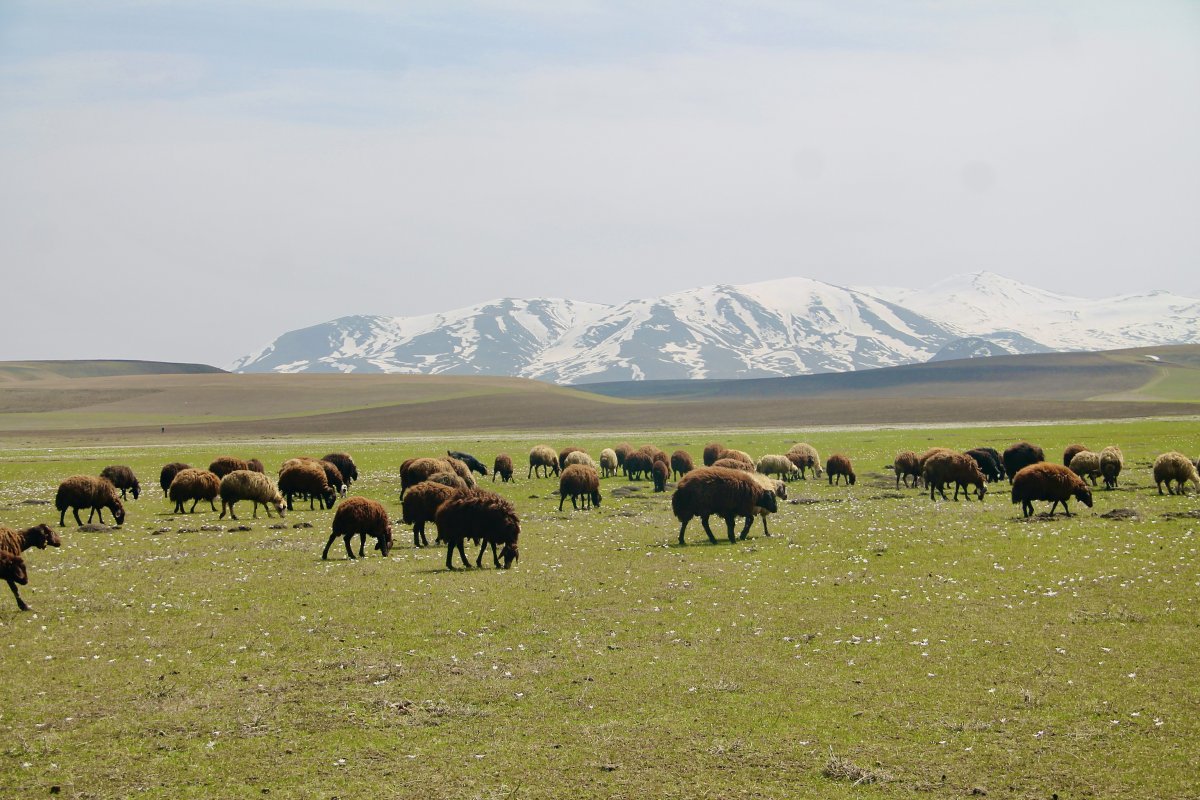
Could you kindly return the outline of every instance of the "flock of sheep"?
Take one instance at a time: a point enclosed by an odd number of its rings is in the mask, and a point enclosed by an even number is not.
[[[575,510],[601,505],[600,480],[622,473],[630,480],[652,480],[656,493],[666,491],[668,479],[677,479],[671,502],[682,546],[689,521],[698,517],[711,543],[717,541],[708,522],[713,515],[725,520],[729,541],[735,541],[737,519],[745,518],[739,537],[745,539],[755,518],[761,518],[768,537],[767,515],[776,512],[791,480],[826,477],[830,485],[857,483],[853,465],[845,454],[830,455],[822,467],[816,449],[800,442],[784,454],[752,458],[748,453],[713,443],[704,446],[702,467],[696,467],[689,453],[679,449],[670,455],[650,444],[637,449],[625,443],[601,451],[598,462],[578,446],[558,451],[540,444],[529,451],[527,477],[558,477],[560,512],[569,497]],[[259,506],[283,516],[298,498],[335,511],[323,560],[338,537],[343,539],[348,558],[355,559],[351,540],[359,535],[359,557],[363,556],[368,535],[386,558],[392,546],[392,521],[382,503],[360,496],[343,497],[360,474],[351,455],[340,451],[320,458],[300,457],[286,460],[273,481],[259,460],[222,456],[202,470],[176,461],[162,467],[159,484],[177,513],[194,513],[197,503],[221,501],[220,517],[236,519],[235,504],[250,501],[256,519]],[[1062,464],[1046,462],[1042,447],[1019,441],[1000,453],[988,447],[959,452],[942,447],[898,453],[892,465],[897,485],[929,488],[931,501],[953,484],[955,496],[985,498],[989,484],[1009,479],[1012,503],[1020,503],[1025,517],[1033,515],[1035,501],[1051,501],[1050,514],[1061,504],[1068,517],[1070,498],[1092,507],[1091,487],[1102,477],[1106,490],[1115,488],[1125,463],[1120,449],[1112,445],[1096,453],[1079,444],[1066,447]],[[497,493],[478,487],[474,475],[488,476],[488,467],[469,453],[448,451],[445,457],[410,458],[400,466],[402,522],[412,526],[414,548],[427,546],[426,523],[437,526],[437,543],[446,544],[446,568],[450,569],[455,549],[467,568],[466,539],[480,546],[476,567],[490,545],[495,566],[509,568],[518,558],[519,517],[513,504]],[[68,509],[81,527],[80,509],[89,509],[88,523],[108,509],[118,526],[125,520],[124,499],[140,497],[140,482],[127,465],[105,467],[100,476],[76,475],[61,481],[54,500],[63,527]],[[61,546],[59,535],[46,524],[19,531],[0,526],[0,577],[6,579],[21,611],[30,609],[16,589],[29,581],[22,553],[32,547]],[[1152,471],[1159,493],[1184,494],[1188,482],[1200,493],[1200,464],[1175,451],[1157,456]],[[503,452],[495,458],[490,478],[513,481],[513,459]]]

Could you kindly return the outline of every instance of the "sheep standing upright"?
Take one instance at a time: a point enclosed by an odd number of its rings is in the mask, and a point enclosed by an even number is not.
[[[1034,512],[1033,501],[1046,500],[1053,502],[1049,513],[1053,515],[1056,507],[1061,503],[1067,517],[1071,516],[1067,503],[1073,497],[1091,509],[1093,503],[1091,491],[1085,482],[1068,468],[1058,464],[1047,462],[1038,462],[1022,468],[1015,474],[1011,476],[1011,502],[1021,504],[1024,517],[1030,517]]]
[[[715,514],[726,519],[728,540],[735,543],[735,523],[737,516],[746,517],[746,523],[740,535],[744,540],[760,507],[776,513],[778,506],[774,492],[759,485],[753,474],[745,471],[712,466],[693,470],[680,479],[672,496],[672,511],[680,522],[679,543],[685,545],[684,533],[691,519],[699,517],[711,543],[717,542],[709,523],[709,517]]]
[[[500,568],[500,558],[504,561],[503,567],[507,569],[519,558],[518,543],[520,528],[519,518],[512,503],[499,495],[483,489],[468,489],[450,498],[437,510],[436,521],[440,538],[447,543],[446,567],[453,571],[452,554],[457,547],[464,566],[470,567],[463,550],[466,538],[481,544],[476,566],[480,568],[485,549],[490,545],[495,566]],[[498,557],[496,548],[498,544],[503,547]]]
[[[441,505],[459,490],[434,481],[428,480],[417,484],[409,489],[402,501],[402,520],[404,524],[412,525],[414,547],[420,548],[428,545],[425,529],[426,524],[435,521],[437,511]],[[437,541],[441,541],[440,534]]]
[[[1007,476],[1004,466],[1001,454],[995,449],[991,447],[985,446],[968,451],[968,454],[977,451],[981,451],[988,454],[995,466],[997,477],[992,480],[1005,480]],[[989,475],[989,469],[982,464],[980,468],[984,471],[985,475]]]
[[[253,505],[253,517],[257,519],[257,509],[260,504],[265,508],[268,518],[271,518],[271,509],[273,505],[281,517],[285,515],[286,505],[282,495],[274,483],[263,473],[251,470],[235,470],[222,478],[219,487],[219,493],[222,503],[220,518],[224,518],[227,511],[232,519],[237,519],[234,509],[236,502],[249,499]]]
[[[600,462],[601,474],[604,479],[616,475],[619,468],[617,457],[615,450],[611,448],[604,448],[600,454]]]
[[[16,585],[27,585],[28,580],[27,567],[22,556],[23,551],[33,547],[43,549],[47,546],[61,547],[61,540],[58,534],[46,524],[40,524],[22,530],[0,527],[0,576],[6,580],[16,600],[19,610],[26,611],[31,609],[20,596]]]
[[[626,455],[623,466],[624,471],[630,481],[637,479],[651,477],[653,466],[653,460],[651,455],[641,450],[637,450]]]
[[[99,476],[110,481],[115,487],[121,491],[121,500],[127,499],[127,491],[132,493],[134,501],[138,499],[140,492],[140,484],[132,469],[126,465],[110,465],[103,469]]]
[[[1117,487],[1117,480],[1123,468],[1123,454],[1119,447],[1111,445],[1104,448],[1100,454],[1100,468],[1106,490],[1111,490]]]
[[[65,525],[65,515],[67,508],[71,509],[78,525],[82,526],[78,509],[90,508],[88,523],[92,521],[94,515],[98,514],[100,524],[104,524],[103,509],[110,509],[117,525],[123,524],[125,513],[122,503],[113,484],[104,478],[82,475],[77,475],[68,478],[61,482],[56,493],[55,506],[60,512],[60,526]]]
[[[1064,450],[1063,457],[1063,465],[1069,467],[1075,455],[1081,452],[1088,451],[1089,449],[1086,445],[1076,443],[1068,445]]]
[[[360,496],[353,496],[344,500],[335,512],[332,525],[332,532],[322,553],[322,559],[326,561],[331,544],[339,537],[343,538],[348,558],[352,560],[355,558],[351,545],[351,538],[357,533],[360,538],[359,557],[365,557],[365,541],[368,535],[376,539],[376,548],[386,559],[392,544],[392,528],[385,508],[379,502]]]
[[[975,486],[975,494],[982,501],[987,491],[985,476],[974,459],[964,454],[949,452],[935,454],[926,460],[922,476],[925,484],[930,490],[930,500],[936,500],[935,492],[940,493],[943,500],[947,499],[944,489],[948,483],[955,483],[954,501],[957,501],[960,492],[970,501],[968,486]]]
[[[1002,463],[1011,482],[1018,471],[1027,466],[1045,461],[1044,452],[1040,446],[1034,445],[1026,441],[1021,441],[1008,446],[1002,456]]]
[[[494,462],[492,479],[493,483],[498,474],[504,483],[512,481],[514,466],[511,458],[508,454],[502,453],[496,456]]]
[[[759,474],[781,476],[782,480],[789,481],[798,476],[800,471],[798,466],[793,463],[786,455],[768,454],[760,457],[754,466]]]
[[[818,479],[822,476],[818,451],[808,443],[801,442],[793,445],[786,455],[797,467],[800,471],[800,479],[807,480],[806,471],[811,471],[813,477]]]
[[[536,477],[549,477],[551,470],[556,478],[560,472],[557,455],[552,448],[547,445],[536,445],[529,451],[529,467],[527,478]]]
[[[1074,454],[1068,466],[1074,472],[1082,478],[1088,479],[1094,487],[1097,483],[1097,478],[1101,475],[1100,454],[1089,450],[1081,450]]]
[[[772,478],[764,474],[756,472],[749,473],[762,488],[771,491],[774,495],[777,501],[787,499],[787,485],[784,481]],[[768,515],[776,511],[759,505],[756,509],[756,513],[761,518],[765,537],[770,535],[767,519]]]
[[[830,485],[838,485],[844,476],[848,485],[853,486],[856,482],[856,477],[849,458],[842,454],[835,454],[830,456],[826,463],[826,471],[828,479]]]
[[[684,450],[680,449],[672,452],[670,464],[672,472],[671,477],[676,480],[689,472],[695,468],[693,460],[689,453]]]
[[[660,460],[655,460],[652,465],[652,480],[655,493],[665,492],[667,482],[670,476],[670,467],[664,462]]]
[[[569,453],[562,461],[562,468],[573,465],[583,465],[588,466],[594,469],[598,469],[598,466],[588,453],[582,450],[577,449]]]
[[[447,456],[462,462],[467,466],[469,470],[482,476],[487,476],[488,472],[486,466],[479,460],[472,455],[461,451],[447,451]]]
[[[297,495],[308,496],[311,510],[315,501],[320,503],[322,509],[333,508],[337,500],[337,491],[329,485],[325,470],[319,462],[308,461],[287,466],[279,475],[278,488],[285,498],[288,510],[293,510],[293,498]]]
[[[180,462],[172,462],[163,466],[160,472],[160,484],[165,498],[167,496],[170,485],[174,478],[180,471],[192,468],[188,464]]]
[[[563,469],[560,478],[559,492],[560,496],[559,510],[561,513],[566,498],[571,497],[573,509],[578,510],[580,498],[585,510],[593,506],[598,507],[601,503],[601,495],[599,489],[600,478],[595,468],[584,464],[570,464]]]
[[[634,448],[628,442],[622,442],[612,448],[616,456],[618,471],[623,469],[625,460],[630,453],[634,452]]]
[[[183,507],[184,501],[191,500],[192,504],[188,513],[194,513],[197,503],[201,501],[209,501],[211,510],[216,511],[215,500],[219,493],[221,479],[211,471],[189,468],[176,474],[168,490],[168,497],[175,504],[173,513],[185,513]]]
[[[1200,476],[1194,463],[1183,454],[1175,451],[1171,451],[1158,456],[1153,463],[1153,476],[1157,486],[1159,495],[1163,494],[1163,486],[1165,482],[1168,493],[1181,495],[1186,494],[1185,482],[1191,482],[1198,492],[1200,492]],[[1176,482],[1176,488],[1172,489],[1172,482]]]
[[[893,467],[896,477],[896,489],[900,487],[902,478],[905,488],[909,488],[909,478],[913,477],[913,486],[919,486],[921,481],[921,467],[916,452],[907,449],[897,454],[893,463]]]
[[[357,466],[353,458],[349,453],[343,452],[336,452],[325,455],[322,460],[333,464],[338,468],[347,484],[351,484],[359,479],[359,474]]]
[[[992,448],[975,448],[964,453],[973,459],[989,482],[996,482],[1003,479],[1005,473],[1001,464],[999,455]]]

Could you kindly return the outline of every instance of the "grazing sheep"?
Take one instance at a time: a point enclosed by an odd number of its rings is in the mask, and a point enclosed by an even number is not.
[[[359,475],[358,470],[353,458],[349,453],[341,452],[336,452],[325,455],[322,460],[333,464],[338,468],[347,484],[350,484],[359,479]]]
[[[740,535],[745,540],[752,523],[760,508],[776,513],[778,506],[774,492],[759,485],[753,474],[745,471],[711,466],[693,470],[680,479],[672,496],[672,511],[681,524],[678,544],[685,545],[684,533],[691,519],[699,516],[711,543],[717,542],[709,524],[709,517],[715,514],[724,518],[727,525],[727,534],[731,543],[736,541],[734,530],[736,517],[746,517],[746,523]]]
[[[661,461],[669,466],[669,458],[665,452],[656,446],[648,444],[638,448],[637,452],[649,457],[651,464],[656,461]]]
[[[1111,445],[1104,448],[1100,454],[1100,467],[1106,489],[1111,490],[1117,486],[1117,479],[1123,468],[1123,454],[1119,447]]]
[[[989,482],[996,482],[1003,479],[1004,472],[999,455],[992,448],[975,448],[964,453],[973,459]]]
[[[1068,445],[1064,450],[1063,457],[1063,465],[1069,467],[1075,455],[1081,452],[1087,451],[1090,449],[1085,445],[1076,443]]]
[[[644,477],[648,478],[652,477],[653,461],[652,456],[640,450],[627,454],[623,466],[624,471],[630,481]]]
[[[655,460],[652,465],[652,480],[655,493],[665,492],[668,479],[670,478],[671,470],[667,463],[660,460]]]
[[[61,540],[57,533],[46,524],[40,524],[22,530],[0,527],[0,576],[6,580],[16,599],[19,610],[27,612],[31,608],[23,601],[18,592],[17,585],[26,585],[28,580],[26,566],[21,554],[27,549],[35,547],[43,550],[46,546],[61,547]]]
[[[421,482],[410,488],[402,502],[402,521],[413,526],[413,537],[414,547],[420,548],[429,545],[424,531],[426,523],[434,522],[438,508],[459,490],[434,481],[430,480]]]
[[[561,473],[557,455],[552,448],[546,445],[535,445],[529,453],[529,467],[527,478],[537,475],[541,477],[550,477],[551,470],[556,477]]]
[[[571,446],[561,449],[557,456],[557,462],[560,470],[566,466],[566,458],[572,453],[577,452],[582,450],[582,448]]]
[[[634,452],[634,448],[629,443],[623,442],[612,448],[616,455],[618,469],[623,468],[625,459],[630,453]]]
[[[600,454],[600,465],[602,477],[607,478],[616,475],[620,465],[619,465],[616,452],[611,448],[604,448]]]
[[[749,464],[737,458],[720,458],[713,462],[712,466],[739,470],[753,473],[755,470],[753,463]]]
[[[319,462],[302,462],[290,465],[281,472],[278,483],[278,488],[285,498],[288,510],[293,510],[293,498],[297,495],[308,496],[311,511],[314,500],[320,503],[322,509],[334,507],[337,499],[337,492],[329,483],[324,469]]]
[[[976,486],[975,494],[982,501],[987,491],[985,476],[976,461],[966,454],[946,452],[935,454],[926,460],[922,475],[925,485],[929,487],[931,500],[936,500],[935,492],[940,493],[943,500],[947,499],[944,488],[949,483],[953,482],[955,486],[954,500],[957,502],[960,490],[968,501],[970,496],[968,485]]]
[[[1067,503],[1070,498],[1075,497],[1091,509],[1093,503],[1091,491],[1084,481],[1067,467],[1049,462],[1039,462],[1020,469],[1011,479],[1011,494],[1012,502],[1021,504],[1024,517],[1030,517],[1034,512],[1033,501],[1040,500],[1053,501],[1049,514],[1053,515],[1057,505],[1061,503],[1067,516],[1071,516]]]
[[[464,480],[458,475],[452,472],[437,472],[430,475],[426,481],[438,483],[453,489],[465,489],[470,488]]]
[[[138,499],[140,491],[140,483],[131,468],[125,465],[112,465],[104,468],[99,476],[106,479],[121,491],[121,499],[125,500],[127,491],[132,492],[134,501]]]
[[[253,517],[257,519],[257,506],[263,504],[269,519],[271,515],[271,507],[274,506],[280,517],[284,516],[286,506],[282,495],[274,483],[263,473],[251,470],[235,470],[220,479],[219,492],[222,502],[220,518],[224,518],[227,511],[232,519],[237,519],[234,507],[239,500],[250,500],[253,505]]]
[[[1089,479],[1093,487],[1097,484],[1097,478],[1101,475],[1100,457],[1098,453],[1088,450],[1082,450],[1075,453],[1068,465],[1070,469],[1082,478]]]
[[[787,486],[785,482],[757,472],[749,473],[761,487],[772,492],[777,500],[783,500],[787,498]],[[768,514],[775,512],[761,506],[756,506],[756,512],[762,521],[765,536],[770,536],[767,521]]]
[[[502,482],[506,483],[512,481],[513,471],[513,463],[511,458],[508,454],[501,453],[495,457],[493,469],[493,483],[497,475],[501,476]]]
[[[1168,493],[1182,495],[1186,494],[1185,482],[1191,482],[1200,493],[1200,476],[1194,463],[1181,453],[1173,451],[1158,456],[1155,460],[1153,466],[1154,479],[1157,485],[1159,495],[1163,494],[1163,484],[1166,484]],[[1173,481],[1178,485],[1173,490],[1171,485]]]
[[[806,443],[797,443],[792,446],[786,456],[800,469],[800,479],[806,480],[806,470],[811,470],[813,477],[819,479],[822,475],[819,454],[814,447]]]
[[[724,445],[717,442],[713,442],[704,446],[702,459],[705,467],[712,466],[715,461],[719,458],[721,453],[726,449]]]
[[[386,510],[381,503],[361,496],[353,496],[344,500],[335,513],[332,524],[332,532],[322,553],[322,559],[326,561],[331,545],[340,535],[343,539],[348,558],[352,560],[355,558],[351,545],[351,538],[357,533],[360,538],[359,557],[365,557],[365,540],[369,534],[377,541],[374,549],[380,550],[383,557],[387,557],[392,545],[392,527]]]
[[[321,466],[326,475],[326,479],[328,484],[337,491],[338,495],[344,497],[347,491],[348,487],[343,475],[336,465],[331,462],[323,460],[313,462]]]
[[[755,461],[747,452],[734,449],[727,449],[718,454],[717,462],[723,459],[730,460],[734,460],[739,461],[750,467],[750,471],[754,471],[755,465]]]
[[[1024,440],[1010,445],[1004,452],[1002,456],[1002,463],[1011,483],[1012,479],[1019,470],[1027,466],[1045,461],[1044,453],[1041,447],[1029,443]]]
[[[928,459],[938,454],[945,453],[952,453],[957,452],[950,448],[942,447],[933,447],[928,449],[918,456],[918,466],[923,475],[924,466]]]
[[[214,474],[219,478],[223,478],[227,474],[235,470],[245,470],[249,468],[248,461],[232,456],[221,456],[214,460],[209,466],[208,471]]]
[[[846,477],[847,485],[853,486],[856,482],[856,476],[853,470],[849,458],[842,454],[834,454],[826,461],[826,471],[830,485],[836,485],[840,483],[842,476]]]
[[[82,525],[78,510],[85,507],[90,509],[88,520],[90,524],[94,515],[98,514],[100,524],[104,524],[103,509],[110,509],[117,525],[123,524],[125,512],[115,486],[105,478],[82,475],[77,475],[68,478],[61,482],[56,493],[55,506],[60,512],[60,526],[64,526],[66,509],[71,508],[77,524]]]
[[[761,456],[755,466],[758,473],[766,475],[781,475],[783,480],[789,481],[799,474],[799,468],[785,455],[768,454]]]
[[[673,452],[670,459],[670,463],[673,479],[678,479],[695,468],[691,455],[684,450],[680,449]]]
[[[561,513],[566,497],[570,497],[574,509],[578,510],[579,506],[577,500],[582,498],[583,509],[601,505],[601,495],[599,489],[600,478],[595,468],[584,464],[569,464],[561,471],[559,488],[560,500],[559,509]]]
[[[894,458],[893,467],[896,477],[896,489],[900,487],[902,478],[905,487],[909,489],[909,477],[913,478],[913,487],[919,486],[921,481],[921,466],[917,454],[913,451],[902,451]]]
[[[160,485],[164,493],[164,497],[167,496],[170,485],[176,474],[185,469],[191,469],[190,465],[180,462],[172,462],[163,466],[160,472]]]
[[[194,513],[196,505],[201,500],[209,501],[211,510],[216,511],[215,498],[219,495],[221,478],[211,471],[189,468],[177,473],[168,490],[168,498],[175,503],[173,513],[184,513],[183,505],[185,501],[192,500],[191,509],[186,513]]]
[[[262,461],[256,458],[251,458],[246,461],[248,470],[253,472],[265,474],[265,467]]]
[[[438,473],[450,473],[456,475],[469,487],[474,487],[474,480],[465,464],[459,460],[448,457],[446,458],[416,458],[407,460],[400,466],[401,488],[401,501],[408,488],[429,478]]]
[[[583,465],[598,469],[598,466],[587,452],[580,450],[575,450],[568,454],[562,465],[564,467],[572,465]]]
[[[460,460],[449,456],[443,460],[449,465],[450,469],[458,475],[464,482],[468,488],[475,488],[477,484],[473,475],[467,464]]]
[[[476,564],[480,568],[485,550],[490,543],[495,566],[500,568],[500,558],[504,560],[503,568],[508,569],[518,558],[519,518],[512,503],[499,495],[481,488],[460,492],[450,498],[438,509],[435,519],[440,538],[447,543],[446,567],[453,570],[452,556],[456,547],[464,566],[469,567],[464,550],[464,543],[467,538],[481,545]],[[498,557],[496,550],[497,544],[503,545]]]
[[[447,456],[458,460],[464,463],[470,471],[477,473],[482,476],[487,476],[488,472],[486,466],[480,461],[472,455],[461,451],[447,451]]]

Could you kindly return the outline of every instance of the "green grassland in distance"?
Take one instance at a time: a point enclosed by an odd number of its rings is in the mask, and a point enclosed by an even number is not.
[[[40,360],[0,362],[0,382],[13,381],[33,381],[51,378],[74,378],[137,375],[193,374],[220,373],[225,371],[205,364],[109,359],[105,360]]]
[[[462,448],[489,464],[503,450],[517,462],[514,484],[484,482],[513,501],[522,517],[521,558],[512,570],[445,571],[443,548],[418,549],[397,519],[392,556],[347,561],[339,544],[320,560],[333,512],[299,506],[281,522],[240,504],[238,525],[200,506],[196,515],[172,515],[155,482],[160,465],[178,459],[201,466],[224,453],[263,459],[270,475],[286,457],[340,449],[335,440],[231,440],[162,436],[156,442],[85,446],[48,440],[0,454],[0,524],[17,527],[58,520],[48,501],[61,478],[126,462],[140,475],[144,491],[119,530],[62,529],[63,548],[28,551],[30,614],[0,603],[0,634],[7,676],[0,693],[0,797],[527,797],[964,797],[1192,797],[1200,744],[1200,678],[1193,655],[1200,609],[1197,496],[1159,496],[1148,466],[1165,449],[1200,454],[1200,434],[1191,420],[1110,423],[855,430],[592,432],[507,437],[464,427],[456,437],[350,442],[363,479],[352,488],[400,515],[398,465],[406,458]],[[813,480],[793,482],[766,538],[758,521],[746,542],[710,544],[695,520],[680,548],[668,493],[654,494],[649,483],[606,478],[597,510],[558,513],[555,479],[526,479],[526,454],[535,443],[582,446],[594,455],[624,438],[694,455],[713,438],[757,456],[803,441],[852,458],[860,480],[851,489]],[[1120,444],[1128,462],[1117,491],[1096,490],[1094,508],[1024,521],[1001,483],[982,502],[932,502],[922,490],[898,490],[887,465],[901,448],[1004,446],[1020,438],[1037,442],[1053,460],[1068,443]],[[881,780],[867,786],[825,774],[834,756]]]

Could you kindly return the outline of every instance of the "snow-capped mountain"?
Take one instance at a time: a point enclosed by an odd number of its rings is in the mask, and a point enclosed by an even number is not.
[[[1095,300],[1056,295],[988,272],[951,277],[923,290],[839,286],[799,277],[750,284],[712,286],[610,306],[555,299],[503,299],[445,313],[411,317],[350,316],[285,334],[260,351],[237,360],[232,369],[242,372],[375,372],[520,376],[573,384],[613,380],[766,377],[861,369],[948,358],[1062,350],[1096,350],[1156,344],[1200,342],[1200,301],[1160,292]]]

